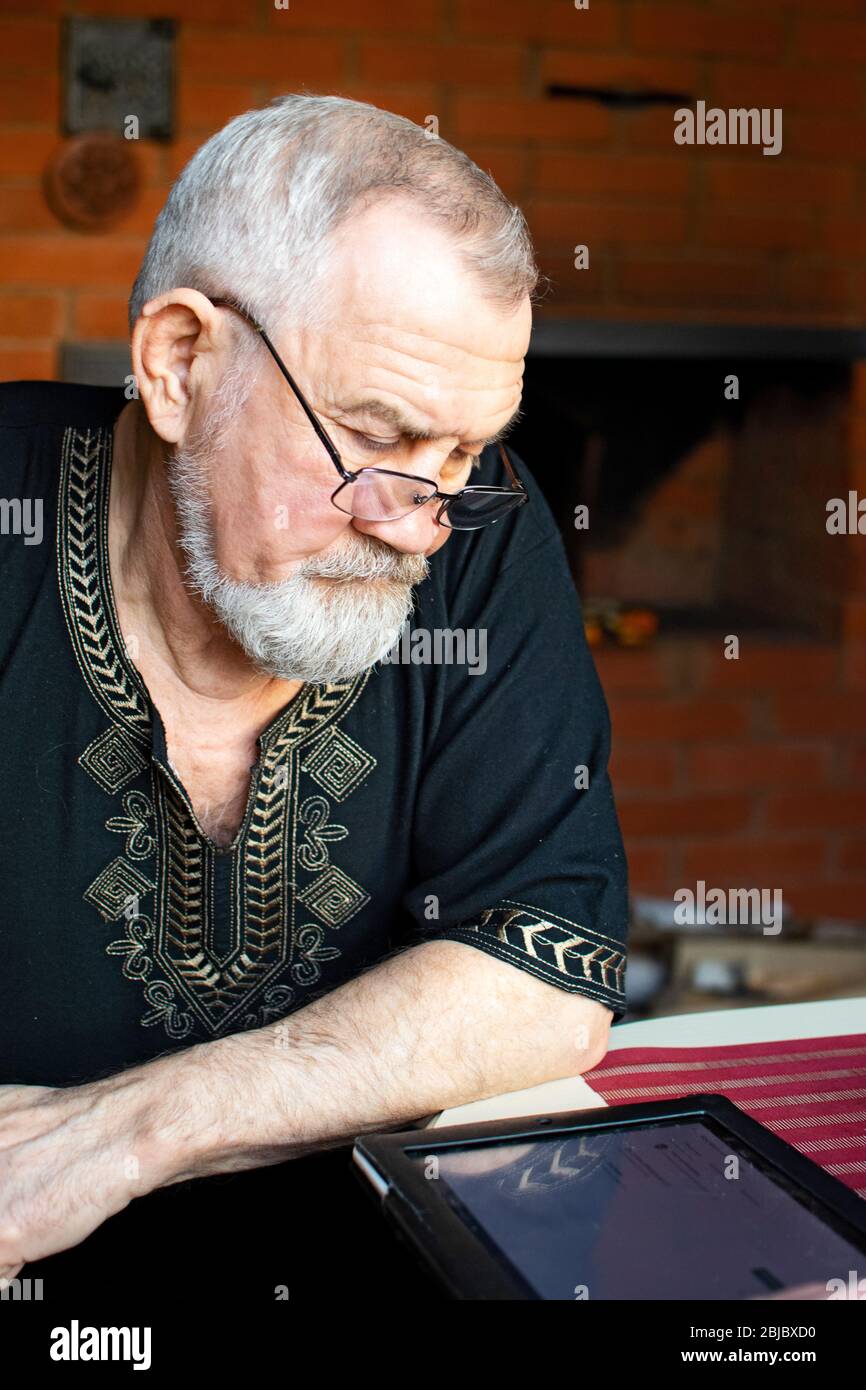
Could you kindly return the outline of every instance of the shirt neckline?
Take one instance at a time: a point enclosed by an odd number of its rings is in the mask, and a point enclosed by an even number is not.
[[[199,823],[190,797],[168,760],[164,724],[142,676],[128,652],[117,615],[109,561],[108,524],[114,433],[112,424],[90,429],[68,427],[63,438],[58,516],[58,575],[65,616],[79,668],[94,698],[113,723],[115,736],[131,745],[131,758],[148,757],[157,764],[181,797],[201,842],[217,855],[236,855],[242,847],[259,792],[262,758],[307,742],[355,702],[370,675],[369,670],[352,679],[315,685],[307,682],[273,717],[257,737],[258,758],[251,771],[249,791],[243,820],[230,845],[221,847],[206,834]]]

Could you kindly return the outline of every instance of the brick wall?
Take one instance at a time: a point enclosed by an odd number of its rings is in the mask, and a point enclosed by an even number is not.
[[[785,905],[805,916],[866,918],[866,547],[863,536],[836,537],[849,575],[842,641],[831,643],[741,641],[739,661],[725,660],[721,637],[663,640],[645,651],[598,650],[596,661],[611,709],[614,739],[612,771],[634,888],[666,896],[700,878],[713,887],[783,888]],[[848,423],[851,464],[850,486],[866,497],[866,364],[856,366]]]
[[[372,100],[417,120],[436,114],[442,135],[467,149],[525,207],[556,290],[548,312],[581,310],[595,316],[859,324],[866,306],[864,168],[866,157],[866,12],[858,0],[682,0],[678,3],[595,0],[582,12],[567,0],[417,0],[402,6],[383,0],[295,0],[280,11],[268,0],[90,0],[81,6],[61,0],[1,0],[0,25],[0,376],[51,376],[61,338],[106,339],[125,335],[124,302],[152,222],[176,173],[203,138],[234,114],[299,86]],[[60,17],[74,12],[117,17],[172,16],[180,22],[178,138],[170,147],[140,142],[145,188],[137,209],[110,234],[88,235],[62,229],[44,204],[39,177],[58,140]],[[711,104],[784,107],[784,148],[776,158],[751,147],[675,147],[671,110],[618,110],[545,98],[548,83],[661,88],[688,93]],[[574,271],[572,246],[590,245],[590,270]]]
[[[739,662],[724,660],[721,639],[697,638],[660,643],[651,652],[599,652],[596,663],[610,704],[614,737],[612,772],[634,888],[666,896],[700,878],[711,886],[782,888],[785,904],[799,914],[863,918],[866,901],[866,734],[863,717],[866,670],[863,636],[846,648],[816,644],[757,646],[743,643]]]
[[[178,137],[168,146],[145,141],[136,146],[145,184],[138,207],[109,234],[82,234],[60,226],[39,191],[42,170],[58,142],[60,17],[79,8],[62,0],[0,0],[0,378],[55,375],[60,341],[125,338],[126,299],[155,216],[173,179],[199,143],[233,115],[289,89],[335,92],[379,103],[420,122],[436,114],[441,134],[469,151],[526,210],[555,292],[546,311],[602,317],[861,325],[866,305],[866,14],[861,0],[685,0],[671,4],[597,0],[583,13],[566,0],[418,0],[293,0],[287,12],[263,0],[88,0],[81,13],[122,17],[170,16],[180,20]],[[841,644],[744,647],[739,663],[725,662],[718,639],[664,641],[646,653],[601,651],[597,662],[610,699],[615,731],[614,775],[635,887],[666,894],[698,877],[716,884],[781,886],[797,911],[863,915],[866,898],[866,552],[861,539],[846,544],[851,587]],[[545,99],[544,85],[643,86],[685,91],[712,104],[784,107],[784,153],[769,159],[757,149],[675,147],[671,111],[630,111]],[[858,368],[849,430],[855,485],[866,495],[866,368]],[[572,246],[590,245],[591,269],[574,271]]]

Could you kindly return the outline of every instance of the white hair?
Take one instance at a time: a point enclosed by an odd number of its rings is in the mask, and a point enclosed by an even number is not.
[[[535,292],[540,279],[525,218],[494,181],[463,152],[405,118],[369,104],[335,96],[291,94],[235,118],[197,150],[176,181],[157,220],[128,305],[131,328],[148,300],[175,287],[195,288],[210,297],[231,296],[262,323],[287,315],[300,326],[327,320],[327,296],[324,292],[329,237],[351,212],[382,196],[406,195],[453,236],[458,252],[488,298],[510,309]]]

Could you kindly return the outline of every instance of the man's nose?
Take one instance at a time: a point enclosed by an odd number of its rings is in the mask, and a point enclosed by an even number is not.
[[[435,498],[402,518],[386,521],[364,521],[357,518],[353,520],[353,528],[366,535],[376,537],[400,552],[410,554],[424,554],[433,546],[438,547],[450,533],[449,528],[441,526],[434,520],[442,504],[441,499]]]

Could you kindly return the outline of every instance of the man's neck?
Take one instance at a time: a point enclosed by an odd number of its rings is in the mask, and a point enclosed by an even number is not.
[[[150,686],[151,679],[175,698],[188,699],[228,711],[235,708],[245,720],[260,711],[264,724],[300,687],[300,682],[280,681],[259,673],[205,604],[184,583],[184,554],[178,543],[174,507],[166,475],[163,446],[151,428],[141,403],[129,402],[115,424],[109,515],[109,553],[112,581],[118,618],[127,648]]]

